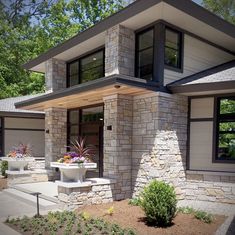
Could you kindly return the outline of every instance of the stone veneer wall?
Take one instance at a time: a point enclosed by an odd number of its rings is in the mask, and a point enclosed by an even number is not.
[[[185,199],[192,200],[197,200],[215,202],[228,203],[235,204],[235,173],[215,172],[192,171],[188,171],[186,174],[187,180],[184,188],[185,194]]]
[[[49,108],[45,110],[45,131],[46,129],[45,138],[45,165],[48,170],[50,167],[50,162],[55,161],[64,153],[66,152],[67,140],[67,110],[62,108]],[[49,133],[46,132],[48,131]]]
[[[105,76],[108,76],[114,74],[120,74],[125,75],[134,76],[135,44],[135,35],[134,31],[125,27],[121,25],[116,25],[106,31],[105,40]]]
[[[59,202],[61,209],[69,209],[71,210],[85,205],[98,204],[112,202],[113,200],[113,195],[112,190],[113,192],[114,187],[113,183],[105,183],[107,184],[95,185],[87,186],[85,187],[69,188],[58,186],[58,196]]]
[[[119,200],[131,197],[131,166],[132,132],[132,97],[120,95],[115,95],[104,98],[104,177],[115,179],[116,181],[113,192],[114,198],[115,200]],[[109,125],[113,129],[111,130],[106,129]]]
[[[46,91],[49,92],[53,92],[62,89],[66,88],[66,63],[63,61],[53,58],[46,61],[46,71],[45,75],[46,87]]]
[[[174,185],[179,199],[182,197],[182,192],[181,188],[185,182],[186,154],[187,128],[187,111],[188,105],[186,97],[161,93],[160,92],[134,97],[133,104],[133,123],[132,168],[132,176],[133,196],[136,197],[146,184],[152,179],[163,180]]]

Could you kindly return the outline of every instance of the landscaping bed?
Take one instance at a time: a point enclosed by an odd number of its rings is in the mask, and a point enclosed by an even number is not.
[[[0,191],[7,188],[7,178],[4,177],[0,175]]]
[[[172,225],[168,227],[162,228],[158,228],[146,224],[145,214],[142,209],[138,206],[133,206],[129,204],[127,199],[122,201],[105,204],[95,205],[83,207],[78,210],[80,212],[86,212],[92,216],[101,218],[107,221],[112,223],[116,223],[123,227],[133,228],[137,234],[144,235],[142,234],[155,235],[159,234],[164,235],[168,234],[181,235],[211,235],[215,233],[215,232],[224,221],[226,217],[222,216],[213,215],[213,221],[210,223],[206,223],[200,220],[196,219],[193,214],[188,214],[178,213],[174,219]]]

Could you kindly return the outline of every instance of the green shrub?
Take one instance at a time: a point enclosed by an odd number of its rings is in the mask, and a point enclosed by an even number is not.
[[[1,164],[1,174],[6,177],[6,171],[8,168],[8,162],[6,161],[2,161]]]
[[[141,205],[144,211],[147,218],[147,221],[152,224],[159,226],[165,226],[170,225],[176,213],[176,206],[177,204],[176,195],[173,187],[163,182],[159,181],[153,180],[149,185],[145,187],[144,191],[142,192],[142,196]]]

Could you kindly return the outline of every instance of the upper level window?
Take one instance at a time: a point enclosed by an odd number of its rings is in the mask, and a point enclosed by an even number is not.
[[[217,113],[217,132],[216,138],[217,136],[216,145],[216,160],[227,161],[227,162],[231,161],[235,161],[235,97],[227,97],[225,98],[218,98],[217,105],[218,108]]]
[[[100,78],[104,76],[104,51],[103,49],[96,52],[80,58],[79,59],[68,64],[68,86],[72,86],[78,84],[86,82]]]
[[[136,53],[137,59],[137,76],[141,78],[143,78],[147,80],[152,80],[153,70],[153,48],[154,42],[153,29],[151,29],[149,30],[138,34],[137,39],[137,49]]]
[[[181,68],[181,33],[177,31],[172,30],[167,28],[165,32],[165,65],[176,68]]]

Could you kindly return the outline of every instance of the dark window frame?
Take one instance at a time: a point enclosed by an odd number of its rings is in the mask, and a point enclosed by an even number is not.
[[[184,46],[183,33],[180,31],[175,29],[168,26],[166,26],[165,29],[165,34],[164,43],[165,41],[164,48],[164,61],[165,69],[171,70],[177,72],[183,73],[183,59],[184,55],[183,50]],[[179,54],[178,62],[179,60],[179,66],[175,66],[166,64],[165,61],[165,57],[166,39],[166,32],[167,30],[176,33],[178,35],[179,45],[179,46],[178,50],[176,50]]]
[[[102,47],[91,51],[76,58],[76,59],[69,61],[68,60],[66,67],[67,67],[67,71],[66,78],[67,76],[66,82],[66,86],[67,88],[71,87],[70,84],[70,65],[76,62],[78,62],[78,84],[75,85],[78,85],[82,83],[81,78],[82,69],[81,68],[81,60],[82,60],[96,53],[103,52],[103,74],[101,78],[105,76],[105,47],[102,46]],[[75,86],[74,84],[73,86]]]
[[[228,164],[235,163],[235,159],[233,160],[220,160],[217,158],[218,154],[219,136],[220,133],[219,128],[220,121],[225,119],[229,117],[229,119],[231,118],[235,120],[235,114],[221,114],[223,115],[221,118],[220,109],[220,101],[223,99],[235,98],[235,96],[228,96],[224,95],[226,96],[216,96],[214,100],[214,121],[213,140],[213,157],[212,162],[215,163],[219,163]]]

